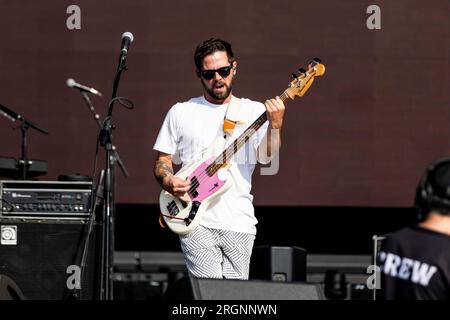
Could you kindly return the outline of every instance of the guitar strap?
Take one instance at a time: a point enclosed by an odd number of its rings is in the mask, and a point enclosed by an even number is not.
[[[241,103],[241,99],[238,98],[234,96],[232,96],[232,98],[229,104],[228,104],[224,119],[223,128],[224,133],[225,137],[227,140],[231,137],[233,136],[234,130],[237,124],[242,124],[245,122],[240,121]]]

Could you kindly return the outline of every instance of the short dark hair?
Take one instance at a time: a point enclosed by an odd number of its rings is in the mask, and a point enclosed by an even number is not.
[[[213,53],[217,51],[225,51],[227,54],[229,62],[232,63],[234,60],[234,56],[231,45],[227,42],[221,39],[215,38],[211,38],[204,41],[196,47],[194,55],[194,60],[197,70],[201,70],[204,57]]]
[[[415,205],[420,210],[421,219],[425,218],[428,213],[433,210],[445,215],[450,214],[450,159],[441,159],[428,166],[423,175],[420,181],[416,191]]]

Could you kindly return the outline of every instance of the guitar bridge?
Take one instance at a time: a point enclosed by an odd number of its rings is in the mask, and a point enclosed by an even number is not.
[[[191,222],[192,222],[196,215],[199,207],[202,204],[198,201],[194,201],[192,204],[191,210],[190,210],[189,214],[184,220],[186,224],[186,226],[189,226]]]

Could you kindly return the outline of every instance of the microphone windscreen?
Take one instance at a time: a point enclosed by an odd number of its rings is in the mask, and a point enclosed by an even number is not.
[[[73,79],[69,78],[68,80],[67,78],[66,85],[69,87],[74,87],[74,86],[76,83]]]
[[[133,34],[130,32],[126,32],[122,34],[122,39],[123,39],[127,37],[130,39],[130,43],[133,42],[134,38]]]

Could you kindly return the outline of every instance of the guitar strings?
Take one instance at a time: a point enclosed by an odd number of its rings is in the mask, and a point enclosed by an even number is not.
[[[207,179],[211,176],[215,174],[221,167],[231,159],[232,155],[239,150],[262,125],[267,119],[265,116],[265,113],[264,113],[250,126],[236,139],[210,164],[207,167],[202,173],[197,176],[197,181],[192,185],[188,191],[189,194],[196,188],[197,188],[199,184]],[[252,132],[249,134],[247,133]]]
[[[197,180],[190,188],[188,193],[191,193],[199,184],[207,179],[211,176],[215,174],[224,164],[228,163],[231,158],[250,138],[267,120],[266,114],[264,113],[250,126],[236,139],[210,164],[208,166],[201,174],[197,176]]]
[[[211,163],[208,167],[209,168],[211,167],[210,171],[214,174],[223,166],[223,162],[216,162],[220,158],[230,159],[250,138],[267,120],[266,114],[265,112],[250,126],[235,140],[233,142],[230,146]],[[285,90],[281,96],[280,94],[280,99],[284,102],[290,97]],[[252,132],[248,135],[246,134],[252,130]]]
[[[264,112],[256,119],[254,123],[250,126],[235,140],[204,170],[201,174],[197,176],[197,180],[190,188],[187,193],[191,195],[191,194],[200,184],[211,176],[215,174],[223,165],[223,164],[228,162],[227,160],[231,158],[235,152],[241,148],[250,138],[267,120],[266,113]],[[280,98],[284,103],[289,97],[286,91],[290,89],[289,87],[281,96],[280,94]],[[225,161],[221,162],[223,157]],[[251,134],[247,134],[251,131]],[[218,162],[220,158],[220,162]]]

